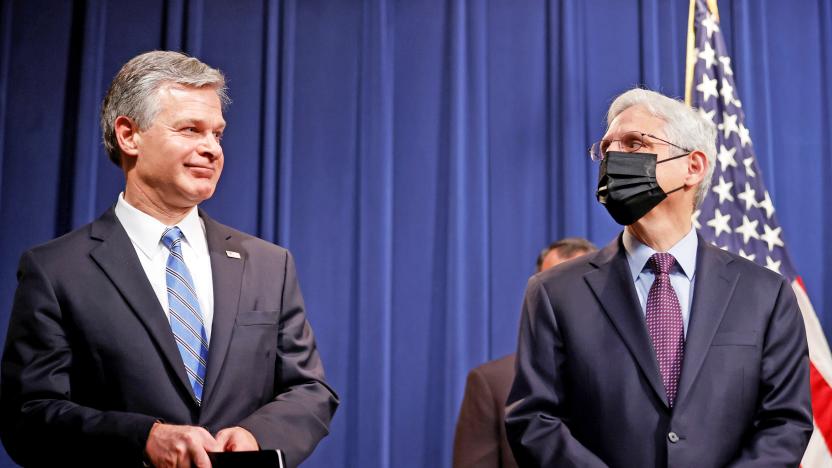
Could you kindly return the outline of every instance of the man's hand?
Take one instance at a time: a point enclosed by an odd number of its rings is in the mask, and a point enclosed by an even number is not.
[[[259,445],[253,435],[247,430],[238,426],[224,429],[218,432],[216,436],[217,443],[222,447],[222,451],[250,451],[259,450]]]
[[[152,427],[147,440],[145,451],[150,462],[157,468],[178,467],[187,467],[194,466],[200,468],[210,468],[211,464],[207,455],[207,451],[222,451],[222,445],[215,440],[208,431],[201,427],[165,424],[157,422]]]

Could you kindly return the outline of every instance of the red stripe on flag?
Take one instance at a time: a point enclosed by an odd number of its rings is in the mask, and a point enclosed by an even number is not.
[[[797,276],[796,279],[795,279],[803,290],[806,291],[806,288],[801,276]]]
[[[814,421],[824,439],[829,447],[832,440],[832,389],[810,360],[810,380]]]

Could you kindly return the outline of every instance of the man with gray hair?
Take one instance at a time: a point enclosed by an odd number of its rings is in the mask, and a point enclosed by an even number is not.
[[[223,105],[228,101],[222,72],[182,53],[154,51],[136,56],[121,68],[105,97],[101,116],[104,144],[111,160],[124,171],[126,184],[115,205],[92,223],[23,254],[2,363],[0,403],[0,436],[11,457],[21,465],[52,466],[210,466],[209,452],[281,449],[291,467],[303,461],[326,434],[339,400],[327,383],[312,331],[307,319],[292,257],[287,250],[218,223],[196,206],[213,195],[223,167]]]
[[[608,111],[606,135],[589,150],[593,159],[600,163],[596,198],[625,230],[602,250],[530,278],[527,288],[520,327],[515,378],[507,403],[506,428],[513,452],[520,466],[645,467],[798,466],[812,431],[807,344],[802,319],[790,286],[782,276],[705,242],[692,225],[692,214],[707,192],[715,158],[715,127],[683,103],[646,89],[631,89],[616,98]]]

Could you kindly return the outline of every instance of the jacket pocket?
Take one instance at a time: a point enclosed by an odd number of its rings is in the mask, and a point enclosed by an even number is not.
[[[712,346],[758,346],[758,333],[755,331],[725,331],[716,333],[712,342]]]
[[[277,324],[280,316],[279,311],[260,311],[255,310],[251,311],[242,311],[238,313],[236,320],[236,326],[269,325],[273,326]]]

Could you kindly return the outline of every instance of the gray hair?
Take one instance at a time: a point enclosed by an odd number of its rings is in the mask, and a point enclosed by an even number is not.
[[[717,133],[715,125],[682,101],[671,98],[650,90],[639,88],[635,88],[627,91],[617,97],[611,104],[607,114],[607,123],[608,127],[616,117],[627,109],[634,106],[641,106],[651,114],[665,122],[664,131],[669,141],[682,147],[703,152],[707,157],[709,164],[708,171],[697,190],[694,201],[694,209],[699,207],[707,194],[710,187],[715,165]]]
[[[120,116],[126,116],[133,120],[141,130],[148,129],[158,112],[158,91],[165,86],[176,84],[199,88],[207,87],[215,89],[223,107],[229,102],[224,74],[219,70],[211,67],[197,59],[179,52],[165,51],[151,51],[137,56],[127,62],[115,76],[103,101],[100,120],[104,146],[112,162],[121,167],[121,153],[115,133],[115,120]]]

